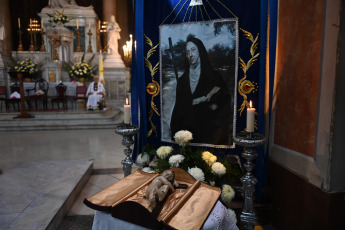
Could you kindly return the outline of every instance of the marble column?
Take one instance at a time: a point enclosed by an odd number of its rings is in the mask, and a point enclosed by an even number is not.
[[[103,0],[103,21],[109,21],[111,16],[111,15],[115,15],[116,18],[116,5],[117,1],[115,0]]]
[[[10,56],[13,49],[12,46],[12,42],[11,25],[11,21],[9,4],[9,0],[1,0],[0,3],[0,22],[4,25],[5,29],[5,40],[3,41],[4,43],[4,50],[3,54]]]
[[[0,41],[0,85],[4,85],[7,86],[7,90],[9,93],[9,88],[10,80],[6,70],[6,63],[10,62],[9,56],[10,57],[11,56],[12,46],[11,22],[10,14],[9,1],[10,0],[0,0],[0,21],[3,26],[5,31],[4,34],[5,34],[4,38],[5,39]],[[0,172],[1,174],[1,170],[0,168]]]

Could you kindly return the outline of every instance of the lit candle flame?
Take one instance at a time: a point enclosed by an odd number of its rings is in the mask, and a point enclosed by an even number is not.
[[[250,108],[252,108],[252,101],[250,101]]]
[[[126,101],[126,105],[129,105],[129,100],[127,96]]]

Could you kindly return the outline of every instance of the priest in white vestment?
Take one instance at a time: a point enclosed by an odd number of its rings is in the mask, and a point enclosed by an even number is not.
[[[94,76],[94,80],[89,86],[87,92],[88,97],[87,108],[89,110],[94,110],[99,108],[99,103],[101,103],[103,99],[105,93],[105,89],[102,83],[99,82],[99,78],[98,76]]]

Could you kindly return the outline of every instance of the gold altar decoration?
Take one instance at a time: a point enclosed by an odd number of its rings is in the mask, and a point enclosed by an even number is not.
[[[152,116],[153,118],[154,113],[158,116],[160,116],[158,109],[154,102],[154,98],[158,96],[160,91],[160,87],[158,82],[154,80],[154,77],[157,72],[159,68],[159,63],[158,61],[154,67],[149,60],[149,59],[153,54],[156,50],[159,45],[159,42],[158,44],[154,46],[151,40],[145,35],[143,36],[145,36],[146,44],[147,44],[151,47],[149,51],[147,53],[146,57],[144,57],[146,67],[150,70],[152,83],[149,83],[147,87],[146,88],[147,92],[151,95],[151,109],[149,113],[149,117],[148,119],[151,126],[151,128],[146,136],[150,137],[154,131],[157,137],[157,128],[152,121]]]
[[[36,51],[37,49],[37,33],[41,32],[40,23],[39,25],[38,20],[34,19],[30,19],[30,22],[28,30],[30,34],[30,46],[29,51],[32,52]]]
[[[41,33],[40,31],[42,41],[40,49],[41,52],[46,52],[46,50],[44,38],[45,33],[44,29],[43,18],[41,21]]]
[[[53,48],[53,60],[55,61],[59,61],[58,53],[57,50],[59,43],[60,39],[61,41],[61,36],[58,36],[56,31],[54,31],[52,36],[51,34],[49,37],[49,38],[52,42]]]
[[[251,66],[256,62],[258,57],[260,53],[255,53],[258,46],[258,44],[259,32],[255,38],[253,36],[251,33],[245,30],[240,28],[240,29],[244,34],[245,37],[252,42],[250,49],[251,58],[249,59],[247,63],[240,57],[239,56],[239,61],[240,67],[244,73],[244,77],[238,82],[238,90],[239,94],[243,97],[243,102],[239,110],[237,111],[240,111],[240,117],[245,108],[249,108],[250,107],[249,103],[247,99],[247,96],[249,93],[257,91],[257,84],[250,81],[246,79],[247,77],[247,73]]]
[[[18,18],[18,31],[19,39],[19,43],[17,51],[19,52],[24,51],[22,42],[22,38],[21,23],[20,18]]]
[[[87,52],[94,52],[92,50],[91,39],[92,33],[90,27],[89,30],[87,34],[89,35],[89,43],[88,47]]]
[[[41,31],[40,34],[41,32],[41,37],[42,41],[40,49],[41,52],[46,52],[46,50],[44,38],[45,33],[43,29],[43,27]]]
[[[105,41],[105,46],[104,44],[103,52],[107,52],[107,39],[108,41],[107,32],[107,28],[108,22],[104,21],[103,22],[99,21],[99,26],[98,24],[100,36],[103,34],[104,35],[103,37],[103,41]]]
[[[77,30],[76,34],[77,32],[77,43],[76,52],[82,52],[80,41],[80,33],[79,28],[78,26]]]

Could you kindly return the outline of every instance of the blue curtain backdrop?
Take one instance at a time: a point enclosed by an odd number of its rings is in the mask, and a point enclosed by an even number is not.
[[[144,57],[151,47],[145,43],[144,34],[151,40],[153,45],[159,44],[159,27],[165,19],[164,24],[171,24],[176,16],[174,23],[182,23],[184,17],[190,0],[133,0],[135,20],[134,37],[137,42],[136,54],[134,56],[132,66],[132,79],[131,83],[132,93],[132,110],[133,124],[140,125],[140,133],[136,139],[136,143],[133,158],[135,159],[137,154],[147,142],[156,147],[161,146],[161,128],[160,117],[155,114],[152,117],[152,121],[157,127],[157,137],[154,132],[148,139],[147,134],[151,128],[148,122],[149,112],[151,108],[151,95],[147,94],[145,88],[151,81],[151,73],[145,66],[144,61]],[[230,1],[224,0],[203,0],[204,5],[211,19],[220,19],[219,15],[223,18],[233,18],[232,14],[223,6],[225,6],[233,12],[238,18],[239,22],[239,27],[253,34],[254,38],[259,33],[260,35],[258,52],[260,52],[259,61],[254,64],[248,72],[247,79],[258,84],[258,91],[248,95],[248,100],[252,100],[258,112],[258,128],[257,132],[264,133],[264,121],[265,116],[264,112],[266,73],[266,49],[268,44],[267,31],[269,1],[274,3],[270,13],[276,12],[276,0],[234,0]],[[259,148],[255,174],[259,181],[257,185],[257,200],[261,200],[261,188],[266,184],[268,161],[268,153],[264,154],[264,148]],[[241,31],[239,33],[239,56],[246,61],[251,58],[249,50],[251,45],[250,41],[244,37]],[[246,114],[244,110],[241,117],[237,112],[237,125],[236,130],[239,132],[245,128],[246,124]],[[218,155],[231,154],[235,154],[240,155],[242,148],[237,145],[236,149],[218,150],[216,151]],[[159,60],[159,47],[156,52],[150,57],[150,61],[154,66]],[[155,104],[160,112],[160,96],[154,98]],[[237,109],[242,103],[243,99],[239,94],[237,97]],[[243,73],[239,68],[238,75],[238,81],[243,77]],[[155,76],[155,80],[159,83],[160,77],[159,70]],[[202,21],[200,11],[197,15],[197,21]],[[195,21],[195,9],[192,14],[191,21]],[[269,46],[275,47],[275,43],[271,45],[271,38]],[[274,68],[274,64],[270,63],[270,67]],[[187,14],[187,19],[189,16],[190,8]],[[270,20],[277,20],[271,16]],[[208,20],[205,14],[203,19]]]

